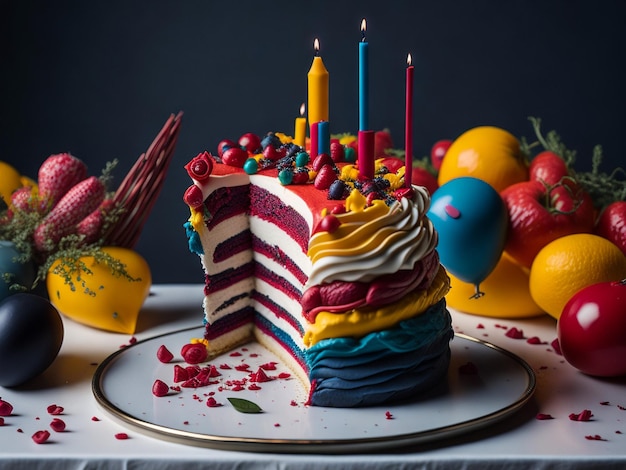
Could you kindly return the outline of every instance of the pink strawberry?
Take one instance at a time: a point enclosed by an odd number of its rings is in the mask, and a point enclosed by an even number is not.
[[[36,207],[35,199],[32,195],[32,188],[28,187],[21,187],[13,192],[11,196],[11,203],[15,208],[20,210],[24,212],[32,212]]]
[[[33,236],[35,247],[38,251],[46,252],[50,244],[56,245],[62,237],[72,233],[79,222],[97,208],[104,199],[106,189],[101,180],[92,176],[73,186],[59,201],[36,228]]]
[[[45,160],[39,169],[38,176],[39,198],[42,203],[48,210],[52,209],[69,190],[87,177],[87,167],[81,160],[68,153],[54,154]]]
[[[114,202],[109,199],[102,201],[99,207],[88,215],[82,220],[80,221],[76,227],[76,234],[85,236],[84,243],[89,244],[96,242],[101,235],[104,223],[106,213],[113,208]]]

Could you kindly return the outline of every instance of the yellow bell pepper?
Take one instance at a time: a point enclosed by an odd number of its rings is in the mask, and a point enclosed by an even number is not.
[[[138,315],[143,304],[149,293],[152,281],[150,269],[145,259],[133,250],[120,247],[103,247],[102,251],[124,264],[126,271],[132,279],[113,273],[111,267],[105,262],[97,262],[93,255],[80,258],[92,273],[81,272],[72,276],[72,284],[68,283],[63,276],[54,272],[62,261],[58,259],[51,267],[47,274],[46,283],[50,300],[61,313],[75,321],[93,327],[114,332],[131,334],[135,332]]]
[[[11,198],[11,194],[17,189],[23,186],[21,174],[12,166],[5,162],[0,161],[0,196],[3,198],[7,205],[10,204]]]

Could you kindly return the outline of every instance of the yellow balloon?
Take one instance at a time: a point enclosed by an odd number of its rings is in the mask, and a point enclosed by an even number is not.
[[[475,285],[461,281],[450,273],[451,288],[446,297],[447,305],[451,308],[466,313],[490,317],[503,318],[521,318],[537,316],[545,313],[532,299],[529,288],[529,276],[526,270],[514,262],[505,252],[494,270],[480,285],[480,290],[485,294],[477,298],[471,298],[475,293]]]
[[[49,297],[54,306],[64,315],[80,323],[93,327],[114,332],[131,334],[135,332],[138,315],[143,304],[149,293],[152,281],[150,269],[145,259],[133,250],[120,247],[105,247],[101,250],[124,264],[126,270],[133,280],[113,273],[109,265],[104,262],[99,263],[91,256],[79,258],[93,274],[82,272],[72,277],[73,286],[65,282],[64,277],[53,272],[60,263],[59,259],[54,263],[47,274],[46,283]]]

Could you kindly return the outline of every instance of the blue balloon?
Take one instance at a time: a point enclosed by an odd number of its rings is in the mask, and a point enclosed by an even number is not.
[[[479,284],[491,273],[499,261],[505,245],[508,226],[508,214],[505,205],[498,192],[486,182],[472,177],[461,177],[449,181],[437,189],[432,196],[431,206],[427,214],[439,235],[438,250],[441,262],[446,269],[460,280],[476,285],[476,295],[480,296]]]

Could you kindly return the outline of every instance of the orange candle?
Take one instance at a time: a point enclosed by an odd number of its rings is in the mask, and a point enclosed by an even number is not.
[[[316,38],[314,42],[315,56],[307,77],[308,79],[308,104],[307,108],[309,125],[322,121],[329,121],[329,74],[319,54],[319,40]]]
[[[305,113],[305,105],[303,102],[300,108],[300,117],[295,118],[294,143],[303,148],[305,148],[306,138],[306,118],[304,117]]]

